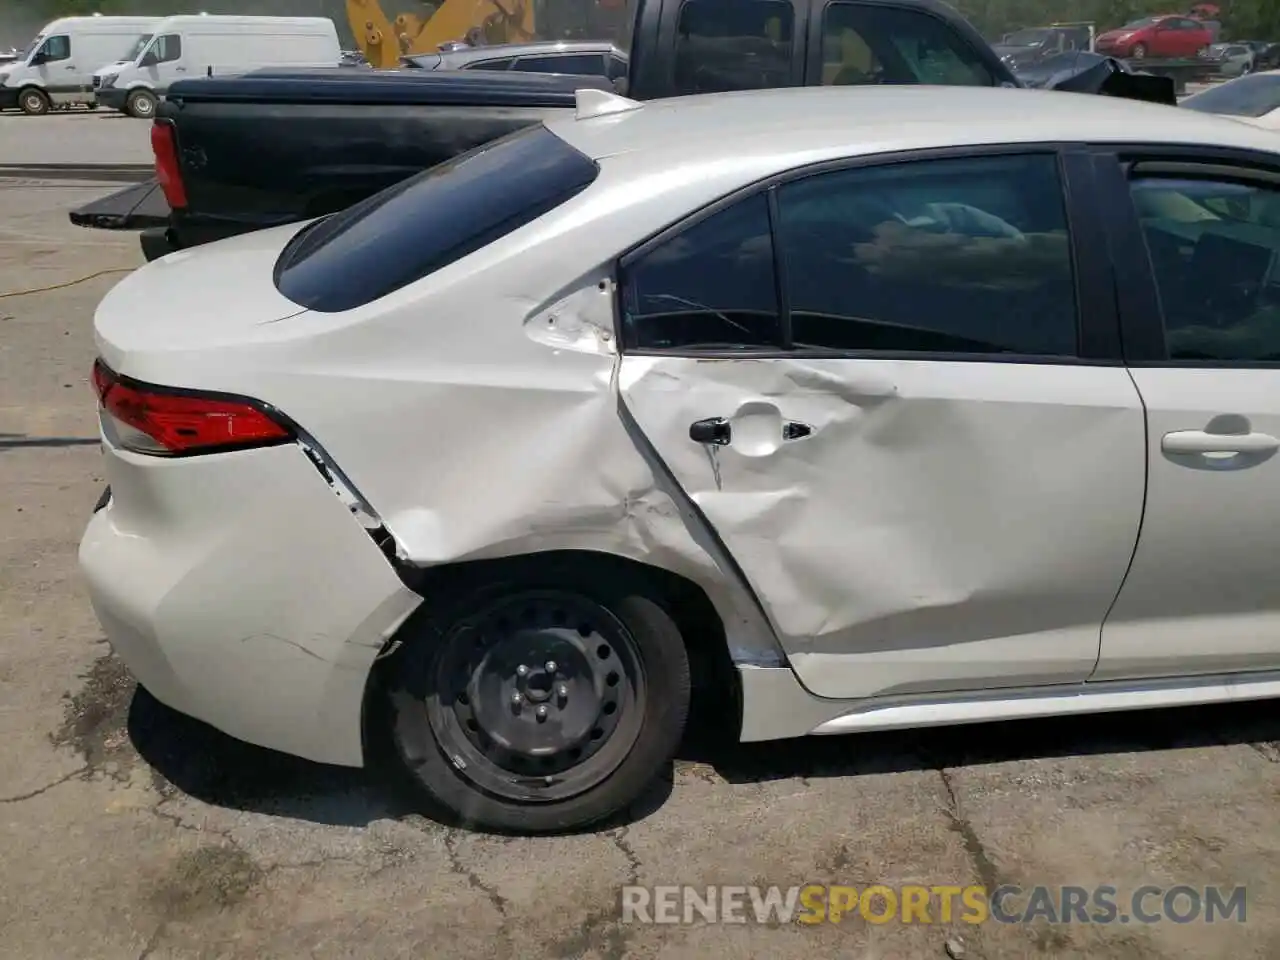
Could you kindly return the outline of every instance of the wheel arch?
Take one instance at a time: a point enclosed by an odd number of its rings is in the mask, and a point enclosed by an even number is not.
[[[387,667],[401,651],[403,641],[432,611],[432,596],[456,596],[487,583],[563,577],[568,587],[577,582],[613,578],[636,585],[637,591],[664,608],[677,624],[688,652],[693,691],[690,724],[708,723],[724,726],[719,732],[736,738],[742,726],[742,690],[723,616],[703,587],[687,576],[642,561],[598,551],[562,549],[491,559],[471,560],[425,568],[401,569],[401,574],[410,588],[424,597],[424,602],[383,646],[366,683],[362,724],[366,758],[377,748],[376,725],[382,720],[375,708],[386,677]]]

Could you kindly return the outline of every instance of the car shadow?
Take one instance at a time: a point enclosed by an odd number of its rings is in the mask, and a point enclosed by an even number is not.
[[[373,772],[394,768],[392,764],[376,762],[367,770],[316,763],[241,742],[162,704],[140,685],[135,688],[127,713],[126,730],[134,749],[151,768],[158,787],[164,794],[175,790],[215,807],[272,815],[327,825],[363,827],[379,819],[403,819],[423,812],[409,785],[399,776]],[[598,833],[645,819],[664,805],[673,788],[674,772],[671,768],[623,813],[580,833]]]
[[[709,765],[725,781],[736,784],[775,780],[870,775],[910,771],[972,767],[1012,762],[1235,745],[1247,745],[1271,762],[1280,762],[1280,713],[1272,702],[1259,702],[1135,711],[1079,716],[993,722],[836,736],[823,736],[745,744],[727,741],[721,736],[693,731],[686,741],[683,758]]]
[[[695,715],[672,769],[623,814],[583,832],[601,832],[644,820],[662,808],[672,791],[676,769],[691,763],[710,768],[728,784],[855,776],[977,766],[1016,761],[1232,745],[1249,745],[1269,762],[1280,762],[1280,710],[1264,702],[993,723],[746,744],[735,743],[725,726]],[[135,748],[167,790],[174,789],[209,805],[330,825],[364,826],[377,819],[402,819],[421,812],[403,782],[366,771],[309,762],[235,740],[165,706],[139,686],[128,712],[128,734]]]

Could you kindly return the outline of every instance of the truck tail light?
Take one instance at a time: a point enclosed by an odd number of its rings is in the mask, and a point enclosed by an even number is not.
[[[113,421],[115,444],[132,452],[157,456],[185,456],[272,445],[292,440],[295,434],[260,403],[247,399],[146,385],[119,377],[99,359],[94,365],[93,382],[103,414]]]
[[[151,130],[151,141],[155,162],[157,178],[168,204],[173,210],[187,207],[187,199],[180,166],[176,137],[172,123],[168,120],[158,119],[153,124]]]

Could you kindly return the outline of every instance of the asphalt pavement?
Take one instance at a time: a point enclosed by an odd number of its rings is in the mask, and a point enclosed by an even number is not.
[[[16,164],[94,164],[98,165],[151,164],[153,160],[149,137],[150,124],[113,111],[79,109],[57,111],[42,117],[30,117],[12,110],[0,114],[0,167]]]
[[[699,725],[665,782],[620,820],[579,836],[525,840],[463,833],[423,819],[376,774],[316,766],[242,745],[156,705],[109,653],[76,571],[76,545],[103,483],[90,376],[93,309],[110,286],[142,263],[133,235],[82,230],[67,223],[67,210],[118,186],[0,178],[0,941],[0,958],[31,960],[202,958],[597,958],[805,958],[1090,958],[1275,958],[1280,947],[1280,707],[1262,704],[727,747]],[[1110,885],[1129,892],[1145,884],[1246,887],[1245,922],[988,923],[869,921],[854,912],[837,925],[782,923],[640,925],[621,922],[618,891],[625,884],[812,884],[871,885]],[[0,125],[0,157],[12,155],[12,128],[72,153],[67,137],[100,122],[88,140],[138,128],[128,121],[51,118]],[[118,156],[137,145],[125,135]]]

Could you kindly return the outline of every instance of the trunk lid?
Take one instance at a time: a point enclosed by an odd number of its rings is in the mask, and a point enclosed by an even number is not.
[[[98,351],[108,366],[121,375],[164,383],[153,364],[157,357],[197,353],[271,338],[270,324],[308,311],[276,291],[273,268],[282,248],[305,224],[298,223],[256,232],[168,255],[144,266],[114,287],[100,303],[93,320]]]

